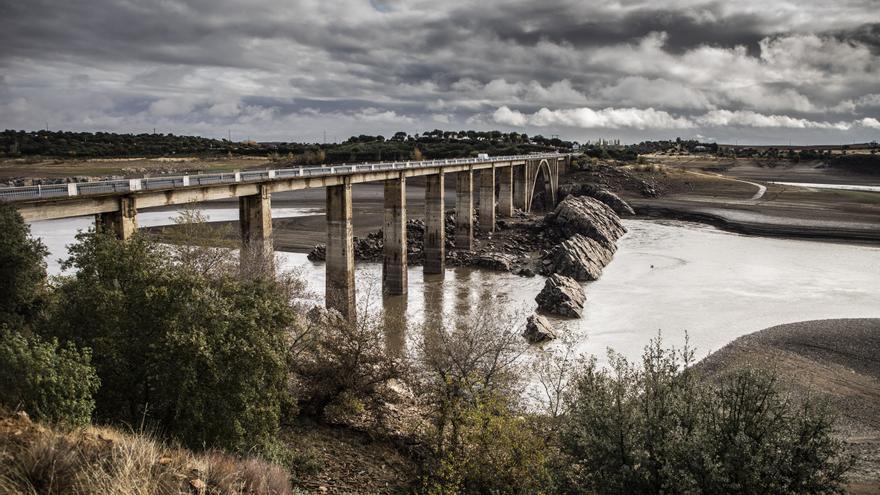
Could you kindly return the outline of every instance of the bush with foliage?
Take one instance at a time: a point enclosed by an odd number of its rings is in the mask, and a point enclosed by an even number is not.
[[[315,309],[308,314],[306,322],[291,348],[291,363],[294,379],[294,393],[300,401],[302,410],[315,417],[343,419],[348,413],[357,413],[370,406],[373,411],[382,397],[382,388],[389,380],[400,377],[402,368],[401,360],[385,351],[383,328],[374,315],[361,313],[356,323],[347,322],[336,312]]]
[[[4,327],[0,327],[0,403],[11,409],[21,408],[37,419],[73,426],[81,426],[89,423],[95,406],[93,395],[99,387],[98,377],[90,364],[90,353],[87,349],[79,351],[71,343],[61,347],[56,340],[44,341],[37,337],[28,337]]]
[[[194,448],[213,446],[240,451],[271,446],[287,399],[289,328],[296,321],[287,286],[274,278],[254,277],[242,278],[228,272],[206,273],[192,268],[203,264],[183,265],[169,260],[166,248],[138,234],[124,243],[104,234],[91,232],[79,234],[64,268],[75,270],[75,274],[62,280],[57,289],[58,306],[46,330],[59,338],[93,350],[94,364],[103,383],[96,396],[96,416],[102,420],[138,424],[145,421]]]
[[[481,305],[469,314],[460,316],[454,330],[448,331],[429,322],[423,329],[423,341],[418,358],[417,373],[412,376],[417,395],[424,403],[431,426],[428,430],[427,442],[430,452],[423,479],[423,491],[430,494],[473,493],[547,493],[551,487],[551,471],[552,447],[541,433],[537,420],[525,410],[521,401],[524,373],[521,358],[528,347],[513,323],[513,317],[496,315],[487,305]]]
[[[39,317],[46,304],[47,296],[47,279],[44,258],[48,255],[48,251],[41,241],[30,236],[30,229],[14,206],[0,201],[0,282],[0,325],[5,323],[11,327],[19,327],[32,324],[33,320]]]
[[[752,371],[744,371],[722,378],[718,384],[711,384],[690,368],[692,354],[686,349],[682,352],[664,350],[658,338],[646,350],[639,368],[612,354],[610,370],[598,367],[595,360],[589,361],[574,379],[561,434],[565,470],[562,483],[564,493],[609,493],[814,494],[838,493],[852,461],[842,454],[842,445],[831,437],[832,422],[824,409],[809,404],[795,405],[781,395],[772,376]]]

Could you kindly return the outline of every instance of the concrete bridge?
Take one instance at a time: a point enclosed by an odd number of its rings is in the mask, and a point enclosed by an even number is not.
[[[273,258],[271,206],[271,193],[322,187],[326,188],[327,247],[326,252],[326,305],[352,320],[355,316],[355,295],[352,214],[352,187],[356,183],[384,181],[384,234],[383,293],[390,295],[405,294],[407,289],[406,180],[412,177],[426,176],[425,203],[424,273],[442,275],[445,270],[445,210],[444,197],[446,176],[454,173],[456,194],[455,212],[470,212],[456,217],[455,249],[472,250],[474,194],[479,194],[478,220],[483,231],[494,231],[496,217],[511,217],[515,208],[530,212],[535,195],[541,191],[555,204],[559,176],[570,163],[571,154],[552,153],[514,156],[378,163],[207,174],[7,188],[0,189],[0,200],[12,202],[27,221],[95,215],[97,228],[114,234],[123,241],[137,231],[137,212],[144,209],[238,197],[242,251],[270,263]]]

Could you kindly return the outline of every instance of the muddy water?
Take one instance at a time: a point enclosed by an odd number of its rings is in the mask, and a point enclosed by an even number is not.
[[[582,320],[550,319],[585,337],[580,349],[603,358],[610,347],[630,358],[638,357],[650,338],[661,332],[665,341],[680,347],[687,335],[699,358],[740,336],[772,325],[809,319],[880,316],[880,248],[831,243],[741,236],[694,223],[632,220],[624,221],[630,232],[620,240],[617,253],[599,281],[585,284],[587,302]],[[425,277],[418,266],[409,270],[409,296],[385,300],[385,306],[392,315],[405,313],[410,324],[441,319],[446,325],[465,309],[485,300],[526,315],[535,309],[534,297],[545,283],[542,277],[524,278],[510,274],[463,268],[448,269],[445,278]],[[360,264],[357,271],[358,290],[362,306],[379,307],[381,264]],[[284,266],[299,268],[316,293],[322,293],[324,281],[323,265],[309,263],[302,254],[283,254]],[[397,331],[396,342],[403,342]]]
[[[752,237],[723,232],[703,225],[685,222],[624,220],[629,231],[619,242],[619,249],[599,281],[585,284],[587,302],[582,320],[552,320],[583,337],[581,351],[598,355],[602,361],[609,347],[630,358],[638,357],[650,338],[661,332],[667,344],[682,345],[686,333],[699,358],[742,335],[777,324],[803,320],[846,317],[880,317],[880,248],[833,243]],[[380,263],[359,263],[357,270],[359,308],[376,312],[384,308],[388,318],[388,346],[398,349],[414,339],[420,322],[449,326],[456,317],[484,300],[523,317],[535,309],[534,297],[545,283],[542,277],[524,278],[510,274],[463,268],[449,268],[443,278],[423,275],[420,266],[409,269],[409,296],[382,299]],[[63,246],[71,242],[77,229],[89,227],[91,219],[66,219],[32,224],[33,233],[42,237],[52,250],[51,261],[63,255]],[[278,253],[280,268],[297,270],[307,282],[314,303],[323,304],[324,264],[309,262],[303,253]],[[163,212],[139,216],[142,225],[161,225],[174,213]],[[211,220],[234,218],[238,211],[208,210]],[[296,209],[277,210],[272,216],[293,216],[307,213]],[[57,263],[51,262],[49,272],[58,273]]]

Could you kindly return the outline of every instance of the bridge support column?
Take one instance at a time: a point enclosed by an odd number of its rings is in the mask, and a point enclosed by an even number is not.
[[[267,187],[259,185],[259,194],[239,197],[239,221],[241,237],[240,265],[244,268],[249,268],[257,271],[274,269],[274,250],[272,238],[271,197]]]
[[[494,232],[495,226],[495,169],[494,165],[490,168],[480,170],[480,196],[479,219],[481,229],[487,232]]]
[[[406,225],[407,221],[406,206],[406,180],[402,173],[398,179],[386,180],[384,186],[384,224],[383,228],[384,254],[382,276],[383,293],[387,295],[401,295],[407,292],[407,238]]]
[[[498,216],[509,218],[513,216],[513,170],[512,166],[498,168],[499,180]]]
[[[514,207],[527,212],[527,201],[528,165],[526,164],[511,167],[513,178],[513,203]]]
[[[126,240],[132,237],[137,230],[137,220],[136,201],[134,197],[128,196],[124,196],[119,199],[121,208],[117,211],[96,214],[95,219],[96,231],[106,232],[114,235],[120,240]]]
[[[462,251],[471,251],[473,248],[473,171],[469,169],[470,170],[458,172],[456,176],[456,249]]]
[[[326,212],[328,236],[326,251],[326,284],[325,289],[326,307],[340,312],[344,318],[353,322],[356,316],[354,258],[353,239],[351,181],[346,176],[344,184],[326,187]]]
[[[425,192],[425,201],[426,207],[425,214],[424,259],[424,274],[438,274],[443,275],[445,270],[445,205],[444,201],[445,187],[445,174],[441,171],[436,175],[428,175]]]

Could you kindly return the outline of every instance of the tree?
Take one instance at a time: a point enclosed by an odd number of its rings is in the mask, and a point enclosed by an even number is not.
[[[193,448],[213,446],[241,451],[267,447],[274,439],[286,398],[288,330],[295,322],[295,313],[289,302],[293,296],[281,281],[265,277],[238,278],[223,271],[206,273],[169,260],[167,249],[139,234],[124,242],[97,232],[80,233],[63,266],[76,272],[62,281],[57,290],[59,303],[46,331],[62,340],[93,349],[94,364],[103,385],[96,395],[96,415],[99,419],[138,425],[144,420]]]
[[[13,205],[0,202],[0,281],[0,325],[5,323],[11,327],[19,327],[30,324],[42,313],[47,301],[47,278],[44,258],[48,255],[48,251],[41,241],[30,236],[30,229]]]

